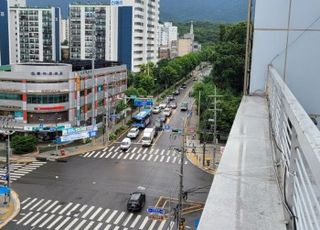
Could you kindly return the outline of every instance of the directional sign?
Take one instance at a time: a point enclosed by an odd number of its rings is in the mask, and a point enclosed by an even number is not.
[[[136,107],[149,106],[153,106],[153,104],[154,104],[152,99],[136,99],[134,100],[134,104]]]
[[[154,214],[159,215],[163,215],[165,214],[165,210],[164,208],[150,207],[147,209],[147,213],[151,215],[156,215]]]
[[[166,124],[164,126],[163,124],[163,129],[166,131],[170,131],[172,128],[170,125]]]

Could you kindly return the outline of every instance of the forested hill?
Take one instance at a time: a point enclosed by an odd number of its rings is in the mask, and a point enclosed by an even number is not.
[[[199,21],[227,22],[234,22],[243,20],[246,18],[247,6],[247,0],[160,0],[160,21],[188,21],[192,20]],[[68,4],[74,2],[99,2],[108,3],[110,0],[27,0],[29,5],[38,6],[44,6],[48,5],[57,6],[61,7],[63,16],[66,17],[68,13]]]

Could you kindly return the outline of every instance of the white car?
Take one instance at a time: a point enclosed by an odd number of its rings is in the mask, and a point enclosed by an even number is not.
[[[153,107],[153,110],[152,110],[154,114],[156,114],[160,113],[161,109],[159,106],[157,106]]]
[[[163,112],[164,115],[168,117],[171,116],[171,108],[165,108]]]
[[[130,138],[136,138],[139,134],[139,129],[135,127],[133,128],[131,128],[127,134],[127,137]]]
[[[131,141],[130,138],[124,138],[123,141],[122,141],[120,146],[121,150],[125,151],[129,149],[131,145]]]
[[[165,109],[167,106],[167,104],[166,103],[163,103],[159,104],[159,106],[161,109]]]

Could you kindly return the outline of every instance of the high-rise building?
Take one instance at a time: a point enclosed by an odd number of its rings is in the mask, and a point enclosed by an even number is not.
[[[151,61],[156,63],[157,59],[157,34],[159,15],[159,0],[153,0],[137,1],[129,0],[119,0],[115,1],[111,1],[110,5],[102,4],[71,4],[69,12],[70,20],[70,59],[91,59],[93,52],[96,59],[100,59],[118,61],[127,65],[128,69],[135,72],[139,70],[139,66]]]
[[[178,37],[178,29],[177,27],[172,25],[172,22],[164,22],[163,24],[159,24],[158,35],[158,41],[159,47],[162,46],[166,46],[170,47],[172,42],[173,41],[177,41]]]
[[[0,2],[0,27],[3,33],[0,40],[0,65],[19,63],[44,61],[46,62],[59,61],[61,57],[60,44],[60,19],[61,17],[60,8],[50,7],[39,8],[33,7],[26,7],[26,0],[4,0]]]
[[[60,34],[61,32],[60,42],[62,43],[66,41],[69,43],[69,19],[62,19],[61,22],[61,30]]]

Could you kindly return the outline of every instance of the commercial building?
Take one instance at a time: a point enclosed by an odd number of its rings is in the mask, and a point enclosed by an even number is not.
[[[159,16],[159,0],[153,0],[137,1],[129,0],[111,1],[110,5],[104,4],[71,4],[69,12],[70,22],[70,55],[71,59],[91,59],[93,53],[97,59],[117,61],[127,65],[128,69],[135,72],[139,70],[139,66],[148,62],[157,62],[157,35]]]
[[[187,54],[192,52],[196,52],[201,50],[201,44],[195,41],[195,38],[193,26],[193,22],[191,20],[190,31],[190,32],[186,34],[183,35],[183,37],[178,39],[178,56],[183,56]]]
[[[94,73],[94,79],[92,76],[91,61],[71,61],[64,63],[40,63],[14,64],[9,67],[8,66],[0,68],[0,116],[12,116],[12,125],[16,129],[31,131],[36,127],[54,127],[58,123],[66,127],[90,125],[102,122],[106,111],[112,112],[113,105],[119,99],[124,96],[124,92],[127,88],[127,70],[125,65],[120,65],[114,62],[100,61],[96,62]]]
[[[3,33],[0,40],[0,50],[1,54],[0,65],[19,63],[44,61],[45,62],[59,61],[61,57],[60,46],[60,19],[61,17],[60,8],[51,7],[39,8],[26,6],[25,1],[21,0],[4,0],[0,2],[0,28],[2,29]]]

